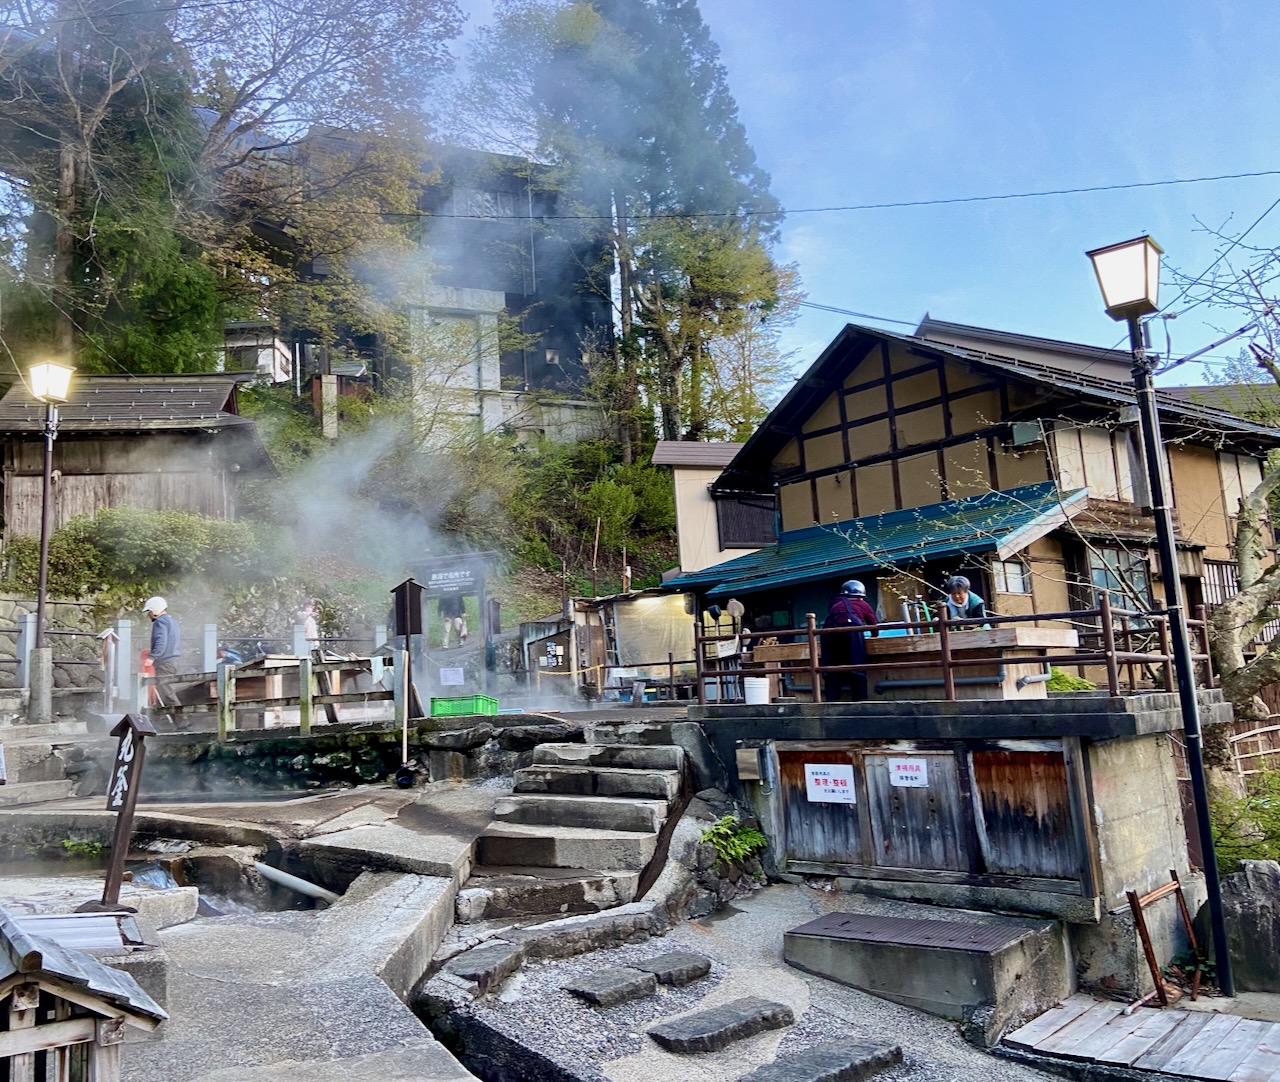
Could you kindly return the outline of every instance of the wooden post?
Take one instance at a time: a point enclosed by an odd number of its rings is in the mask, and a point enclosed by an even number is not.
[[[13,1032],[35,1028],[37,1024],[37,1013],[39,998],[39,985],[33,983],[19,985],[13,989],[10,999],[7,1030]],[[8,1073],[6,1077],[13,1082],[35,1082],[35,1053],[28,1052],[11,1057],[7,1063]]]
[[[676,697],[674,677],[674,654],[669,651],[668,656],[668,679],[667,683],[668,689],[667,696],[669,701],[675,701]]]
[[[235,729],[236,676],[234,664],[228,663],[219,667],[217,671],[217,741],[222,742],[226,740],[228,732]]]
[[[816,615],[812,613],[806,613],[806,627],[808,640],[810,677],[814,703],[819,704],[824,701],[821,684],[818,633],[817,635]]]
[[[1100,617],[1109,694],[1113,696],[1119,696],[1119,676],[1116,655],[1114,628],[1108,591],[1102,591],[1099,595]]]
[[[945,701],[955,701],[956,697],[954,678],[954,674],[951,664],[951,655],[950,651],[947,602],[943,601],[938,609],[939,643]]]
[[[1163,677],[1164,689],[1167,693],[1174,691],[1173,668],[1173,658],[1168,617],[1160,617],[1157,624],[1160,647],[1160,652],[1164,655],[1165,659],[1163,666]]]
[[[311,656],[299,656],[298,663],[299,693],[299,730],[300,736],[308,736],[311,732],[313,712],[313,696],[312,663]]]
[[[113,768],[107,784],[107,810],[117,813],[109,863],[106,873],[101,901],[86,903],[78,908],[77,912],[136,911],[119,903],[119,894],[131,839],[133,822],[145,755],[145,736],[157,734],[150,720],[141,714],[131,713],[125,715],[110,733],[119,738]]]
[[[695,678],[697,682],[697,690],[699,705],[706,706],[705,680],[704,676],[705,666],[705,645],[700,617],[695,616],[694,640],[695,650]]]
[[[1205,659],[1204,666],[1204,687],[1211,689],[1215,687],[1215,682],[1210,645],[1207,608],[1204,604],[1196,606],[1196,619],[1199,623],[1198,635],[1200,647]]]

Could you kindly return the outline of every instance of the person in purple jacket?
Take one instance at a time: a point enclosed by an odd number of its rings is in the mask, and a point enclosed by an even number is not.
[[[840,593],[832,600],[823,628],[859,626],[868,627],[871,635],[878,635],[876,613],[866,600],[866,587],[858,580],[848,580],[842,585]],[[823,666],[863,664],[867,658],[864,631],[822,636],[821,657]],[[868,698],[868,680],[865,672],[838,672],[824,674],[823,693],[825,701],[862,701]]]

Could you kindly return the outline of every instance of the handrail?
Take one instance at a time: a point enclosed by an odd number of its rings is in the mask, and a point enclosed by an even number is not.
[[[877,625],[877,632],[897,630],[937,634],[938,654],[923,659],[838,665],[822,665],[820,646],[823,637],[867,633],[859,627],[818,628],[816,614],[807,613],[803,628],[706,632],[701,623],[694,627],[699,702],[706,704],[708,682],[720,682],[720,701],[724,701],[724,680],[748,676],[809,675],[815,704],[823,702],[822,675],[838,673],[854,673],[917,668],[941,669],[941,684],[946,701],[955,701],[956,670],[971,666],[989,666],[997,659],[956,657],[952,633],[974,629],[975,620],[949,616],[944,604],[930,620],[888,621]],[[1138,668],[1144,668],[1165,692],[1173,689],[1173,662],[1168,609],[1142,611],[1114,608],[1106,591],[1099,591],[1097,609],[1009,616],[989,615],[979,621],[983,630],[1019,623],[1065,622],[1092,630],[1092,639],[1099,645],[1027,656],[1010,654],[999,657],[999,665],[1083,666],[1101,664],[1105,667],[1107,691],[1114,696],[1120,694],[1122,669],[1126,670],[1129,690],[1138,689]],[[739,639],[745,652],[760,640],[786,637],[796,646],[807,645],[807,656],[791,663],[753,663],[751,668],[727,667],[723,658],[708,656],[708,644]],[[1213,669],[1203,605],[1197,608],[1197,619],[1186,622],[1198,631],[1201,652],[1192,654],[1193,661],[1203,664],[1202,686],[1214,687]],[[1129,619],[1143,619],[1145,627],[1131,627]],[[1158,649],[1142,649],[1145,644],[1158,644]],[[1116,627],[1117,616],[1124,626]]]

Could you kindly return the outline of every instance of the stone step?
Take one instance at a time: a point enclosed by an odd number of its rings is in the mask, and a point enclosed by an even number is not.
[[[538,765],[515,770],[515,793],[538,793],[616,797],[636,797],[672,801],[680,792],[680,774],[674,770],[652,770],[618,767]]]
[[[653,856],[656,846],[656,834],[626,831],[524,825],[512,823],[499,823],[489,826],[477,840],[477,862],[484,865],[520,865],[556,868],[589,868],[604,871],[625,870],[638,871],[644,868]]]
[[[533,750],[533,765],[591,766],[614,767],[655,770],[681,770],[683,763],[683,749],[673,745],[650,746],[570,744],[543,744]]]
[[[444,971],[474,984],[477,992],[483,994],[496,988],[523,964],[525,956],[524,948],[520,945],[498,940],[493,940],[473,948],[453,958],[444,965]]]
[[[666,818],[668,807],[667,802],[616,798],[557,795],[522,795],[501,796],[495,802],[493,814],[494,821],[556,827],[577,827],[608,830],[654,832],[659,830]]]
[[[607,872],[570,868],[499,867],[477,866],[472,868],[471,876],[456,898],[455,909],[458,924],[467,924],[482,920],[553,914],[592,913],[628,903],[634,899],[639,877],[639,871],[619,870]]]
[[[65,777],[65,764],[62,758],[54,754],[53,745],[47,741],[14,741],[0,738],[0,744],[3,748],[5,775],[9,784],[60,780]]]
[[[802,1049],[789,1051],[786,1055],[742,1077],[738,1082],[860,1082],[902,1062],[901,1047],[853,1040],[837,1040]]]
[[[564,986],[565,990],[596,1006],[609,1007],[652,995],[656,992],[657,982],[655,974],[624,966],[612,966],[603,968],[577,978]]]
[[[982,1016],[982,1039],[992,1044],[1012,1018],[1037,1016],[1075,990],[1064,926],[1050,921],[974,915],[946,921],[831,913],[783,933],[783,958],[794,967],[920,1010],[958,1020]]]
[[[632,963],[632,967],[653,974],[659,983],[675,987],[687,985],[710,974],[711,960],[705,956],[687,951],[672,951]]]
[[[74,782],[67,779],[58,780],[11,783],[0,786],[0,807],[11,807],[64,799],[71,795]]]
[[[717,1052],[735,1042],[765,1031],[784,1027],[795,1023],[794,1013],[789,1006],[757,997],[745,997],[724,1004],[672,1019],[661,1020],[650,1027],[647,1032],[660,1046],[672,1052],[687,1053]]]

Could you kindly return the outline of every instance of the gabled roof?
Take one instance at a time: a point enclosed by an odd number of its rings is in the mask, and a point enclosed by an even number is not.
[[[960,499],[785,532],[773,546],[669,580],[661,587],[666,590],[687,590],[713,596],[755,592],[799,583],[917,564],[938,558],[993,551],[1004,560],[1059,526],[1085,506],[1085,488],[1062,495],[1052,481],[1001,492],[990,492]]]
[[[208,430],[238,427],[254,428],[254,421],[239,416],[235,400],[235,387],[246,378],[231,374],[125,376],[79,376],[72,381],[70,401],[58,407],[60,433],[81,432],[163,430]],[[45,405],[32,397],[24,383],[14,384],[0,401],[0,430],[15,432],[43,432]]]
[[[730,463],[742,447],[743,443],[725,442],[672,441],[664,440],[657,442],[652,458],[653,465],[686,466],[708,468],[722,468]]]
[[[923,357],[943,357],[1035,386],[1048,399],[1121,410],[1136,405],[1132,385],[1085,371],[1073,371],[1047,364],[878,329],[850,324],[845,326],[755,431],[726,470],[721,480],[730,487],[755,485],[769,487],[768,468],[779,451],[798,434],[803,423],[869,351],[882,342],[897,342]],[[1178,398],[1159,388],[1155,395],[1163,422],[1189,429],[1205,438],[1245,444],[1260,451],[1280,446],[1280,430],[1243,419],[1225,410]]]
[[[27,933],[9,912],[0,907],[0,983],[17,976],[32,980],[44,979],[85,990],[127,1013],[157,1022],[169,1016],[138,984],[132,976],[108,967],[84,952],[63,947],[51,939]]]
[[[1184,402],[1201,405],[1228,412],[1238,417],[1256,420],[1260,414],[1264,416],[1280,413],[1280,387],[1272,381],[1258,383],[1218,384],[1167,388],[1166,393]]]

